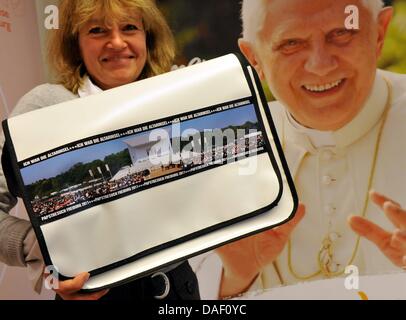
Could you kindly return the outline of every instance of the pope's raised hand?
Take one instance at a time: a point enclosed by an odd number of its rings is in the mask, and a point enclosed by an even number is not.
[[[349,223],[352,229],[358,234],[373,242],[385,255],[396,266],[405,268],[406,264],[406,210],[402,208],[399,204],[385,196],[371,190],[370,195],[373,202],[377,204],[382,209],[389,220],[393,223],[396,228],[392,233],[383,229],[379,226],[364,218],[359,216],[351,216],[349,219]]]
[[[220,247],[216,251],[219,255],[223,264],[223,274],[220,292],[220,297],[227,297],[241,293],[248,289],[248,288],[262,269],[267,265],[274,262],[283,249],[287,242],[292,231],[303,217],[305,212],[305,206],[300,204],[294,218],[288,222],[280,226]]]

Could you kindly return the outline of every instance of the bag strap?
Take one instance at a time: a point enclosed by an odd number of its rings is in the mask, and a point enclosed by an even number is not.
[[[15,197],[22,197],[22,194],[20,189],[18,185],[14,170],[13,169],[10,152],[9,151],[8,143],[7,140],[4,144],[2,151],[1,159],[1,163],[3,170],[4,175],[6,180],[9,192]]]

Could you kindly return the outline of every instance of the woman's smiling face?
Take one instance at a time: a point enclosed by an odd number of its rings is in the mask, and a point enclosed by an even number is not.
[[[147,54],[146,35],[143,27],[142,16],[138,13],[134,13],[131,19],[124,21],[114,21],[106,25],[105,21],[101,15],[95,14],[79,31],[79,43],[81,55],[89,75],[96,85],[104,90],[130,83],[138,79],[147,61]]]

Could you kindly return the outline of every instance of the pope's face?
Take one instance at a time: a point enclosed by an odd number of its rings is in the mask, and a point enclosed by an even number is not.
[[[255,50],[259,71],[266,79],[275,97],[285,105],[296,120],[305,126],[322,130],[337,130],[353,119],[361,109],[369,95],[374,81],[377,61],[381,47],[379,24],[359,0],[332,0],[314,1],[292,0],[271,0],[269,4],[269,10]],[[347,30],[343,24],[348,16],[345,12],[346,5],[356,5],[359,9],[360,30]]]

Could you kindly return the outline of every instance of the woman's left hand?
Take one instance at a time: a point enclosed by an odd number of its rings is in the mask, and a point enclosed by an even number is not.
[[[86,282],[89,278],[91,274],[85,272],[78,275],[74,278],[69,280],[59,281],[57,288],[52,289],[64,300],[98,300],[103,296],[108,293],[109,290],[107,289],[96,292],[90,293],[84,293],[80,292]]]

